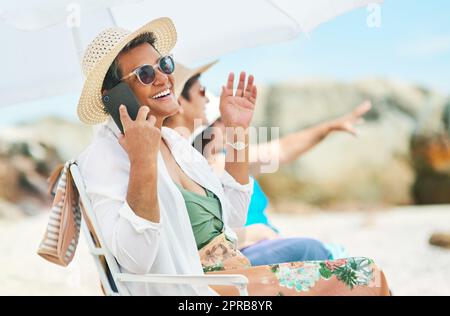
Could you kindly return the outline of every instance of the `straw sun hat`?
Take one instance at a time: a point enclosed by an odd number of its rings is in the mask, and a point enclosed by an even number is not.
[[[78,104],[77,111],[79,117],[82,122],[93,125],[102,123],[107,120],[108,116],[104,111],[104,106],[102,100],[101,88],[108,69],[122,49],[132,40],[142,34],[149,32],[153,34],[156,40],[154,45],[160,54],[165,55],[169,53],[175,45],[177,40],[177,35],[175,27],[172,21],[168,18],[160,18],[150,22],[133,32],[117,27],[109,28],[100,33],[91,43],[87,48],[82,63],[82,73],[86,77]]]
[[[201,75],[208,70],[218,62],[218,60],[212,62],[194,69],[189,68],[179,63],[176,63],[174,75],[175,83],[174,82],[175,88],[175,94],[176,98],[179,98],[187,81],[191,78],[197,75]]]

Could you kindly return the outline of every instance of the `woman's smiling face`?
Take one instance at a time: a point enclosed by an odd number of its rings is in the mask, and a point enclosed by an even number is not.
[[[128,84],[138,100],[141,106],[146,106],[150,108],[150,115],[163,118],[169,117],[174,115],[179,112],[180,107],[174,96],[174,79],[173,75],[168,75],[163,73],[158,69],[156,72],[156,77],[153,83],[149,85],[145,85],[140,82],[136,75],[131,76],[124,81]],[[126,76],[139,67],[146,64],[153,65],[157,64],[161,56],[149,43],[144,43],[138,46],[120,54],[117,59],[122,74]],[[161,93],[166,96],[157,98]],[[167,91],[169,94],[165,95]]]

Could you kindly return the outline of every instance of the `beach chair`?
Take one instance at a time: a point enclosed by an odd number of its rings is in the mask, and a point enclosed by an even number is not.
[[[94,260],[96,268],[99,274],[101,285],[103,292],[106,296],[129,296],[130,294],[125,284],[129,282],[133,282],[157,284],[175,284],[198,285],[210,285],[233,286],[237,288],[241,296],[248,296],[247,286],[249,280],[243,275],[235,275],[231,274],[227,275],[169,275],[149,274],[141,275],[122,273],[116,260],[109,250],[105,246],[104,240],[98,225],[92,206],[85,189],[85,185],[79,169],[76,164],[71,164],[70,170],[75,185],[79,193],[83,212],[82,230],[90,252]]]

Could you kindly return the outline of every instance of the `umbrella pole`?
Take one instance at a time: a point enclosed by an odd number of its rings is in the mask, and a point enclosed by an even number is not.
[[[80,30],[80,28],[76,26],[72,26],[71,28],[72,36],[75,45],[78,58],[79,61],[81,65],[81,63],[83,55],[83,47],[81,39]],[[110,7],[109,6],[107,10],[111,19],[113,26],[117,26],[117,23],[112,11]]]
[[[107,10],[111,19],[113,26],[117,26],[117,22],[112,11],[111,7],[107,7],[109,8]]]

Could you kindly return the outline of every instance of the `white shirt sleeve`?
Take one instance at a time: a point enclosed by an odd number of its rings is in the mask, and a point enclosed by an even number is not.
[[[248,211],[253,190],[253,178],[249,178],[249,183],[245,185],[239,183],[226,171],[224,171],[220,178],[225,194],[232,207],[230,213],[228,214],[229,226],[233,228],[243,227],[246,223]]]
[[[118,144],[116,139],[110,139],[99,133],[85,152],[78,157],[79,166],[86,185],[86,192],[91,202],[98,225],[106,246],[111,252],[121,266],[132,273],[145,274],[149,272],[154,262],[159,249],[161,230],[164,220],[161,215],[161,223],[151,222],[136,215],[126,201],[129,177],[129,162],[127,154]]]
[[[97,194],[91,194],[89,195],[103,237],[106,245],[121,266],[133,273],[140,274],[145,274],[149,272],[158,251],[162,223],[155,223],[142,218],[135,214],[126,201],[115,200],[103,195]]]

